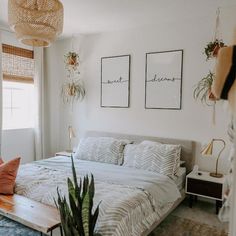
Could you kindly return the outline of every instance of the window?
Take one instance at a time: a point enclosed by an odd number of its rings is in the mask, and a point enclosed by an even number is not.
[[[34,108],[34,79],[33,81],[34,73],[34,58],[33,51],[31,50],[16,47],[9,45],[3,44],[2,49],[2,58],[3,80],[3,129],[13,129],[28,128],[33,127],[34,121],[34,116],[33,118],[34,111],[33,106]]]

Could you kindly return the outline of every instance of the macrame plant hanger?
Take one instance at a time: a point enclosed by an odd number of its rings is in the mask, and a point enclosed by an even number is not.
[[[222,38],[222,36],[220,32],[220,9],[218,6],[216,13],[215,32],[214,30],[213,41],[211,42],[215,42],[216,40],[220,41]],[[212,122],[214,126],[216,123],[216,100],[214,100],[212,115]],[[216,61],[215,59],[214,71],[215,71],[216,65]]]

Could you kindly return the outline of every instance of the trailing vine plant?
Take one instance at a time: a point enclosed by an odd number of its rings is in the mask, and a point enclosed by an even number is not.
[[[203,103],[209,105],[211,105],[208,102],[209,98],[209,95],[211,88],[215,75],[210,70],[209,73],[203,78],[195,85],[195,88],[193,92],[193,96],[195,100],[199,100]]]

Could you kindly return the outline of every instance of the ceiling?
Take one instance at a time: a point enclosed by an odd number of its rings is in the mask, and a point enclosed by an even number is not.
[[[216,7],[219,6],[223,7],[235,5],[235,0],[159,0],[61,0],[64,6],[64,10],[65,14],[64,19],[64,26],[63,35],[64,37],[79,33],[86,34],[128,29],[143,26],[157,24],[161,22],[180,20],[186,20],[198,17],[206,17],[209,13],[209,11],[216,11]],[[0,26],[7,28],[8,27],[7,20],[7,0],[0,0]]]

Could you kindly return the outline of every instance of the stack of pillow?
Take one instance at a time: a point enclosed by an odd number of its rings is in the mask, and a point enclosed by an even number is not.
[[[157,142],[148,141],[144,141],[140,143],[132,143],[132,141],[126,140],[121,140],[109,137],[88,137],[81,140],[75,154],[75,158],[91,161],[102,162],[111,164],[120,165],[127,167],[141,169],[150,171],[165,175],[171,177],[175,176],[180,168],[181,145],[164,144]]]

